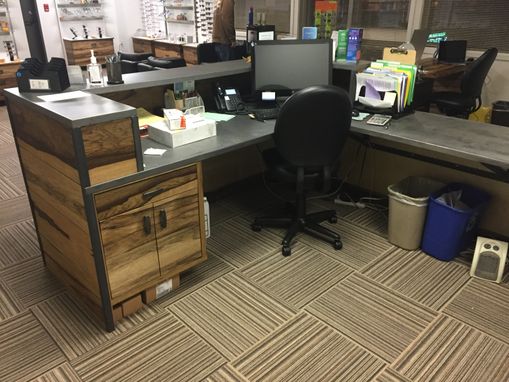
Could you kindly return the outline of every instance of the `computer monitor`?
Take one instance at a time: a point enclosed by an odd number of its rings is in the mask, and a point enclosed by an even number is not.
[[[438,61],[442,63],[462,64],[465,63],[467,47],[467,40],[448,40],[439,42],[438,53]]]
[[[314,85],[327,85],[331,83],[332,75],[332,39],[324,40],[289,40],[259,41],[255,47],[252,62],[252,72],[255,92],[259,94],[263,92],[274,92],[278,95],[288,95],[295,91]]]

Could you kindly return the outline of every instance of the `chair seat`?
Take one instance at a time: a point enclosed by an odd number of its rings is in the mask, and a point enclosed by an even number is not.
[[[460,93],[450,92],[438,92],[432,94],[432,102],[438,105],[446,108],[459,109],[463,110],[468,109],[475,107],[476,102],[474,98],[464,96]]]
[[[282,158],[277,149],[272,148],[263,151],[262,156],[269,169],[269,177],[284,182],[292,183],[296,181],[297,173],[297,169]],[[319,179],[321,169],[318,167],[309,167],[305,169],[304,178],[305,183],[307,183]]]

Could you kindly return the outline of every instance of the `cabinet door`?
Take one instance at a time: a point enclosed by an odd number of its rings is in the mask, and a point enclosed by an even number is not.
[[[158,279],[160,275],[159,264],[155,234],[153,208],[147,208],[134,210],[106,219],[100,223],[103,250],[109,282],[111,297],[114,303],[143,290],[150,281]]]
[[[199,200],[198,189],[180,194],[177,198],[171,199],[154,204],[154,210],[157,242],[161,272],[161,276],[169,276],[183,271],[205,260],[206,258],[206,252],[202,243],[204,231],[203,223],[203,200]]]

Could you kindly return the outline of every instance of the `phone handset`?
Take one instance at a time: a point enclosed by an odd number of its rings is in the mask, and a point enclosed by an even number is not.
[[[227,107],[226,109],[225,93],[219,83],[217,84],[216,85],[216,93],[215,98],[216,104],[218,111],[226,111]]]

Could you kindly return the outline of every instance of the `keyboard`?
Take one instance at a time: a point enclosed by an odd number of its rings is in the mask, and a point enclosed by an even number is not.
[[[258,109],[254,110],[254,114],[256,118],[257,119],[264,120],[277,119],[279,113],[279,109],[277,108],[272,108],[270,109]]]

